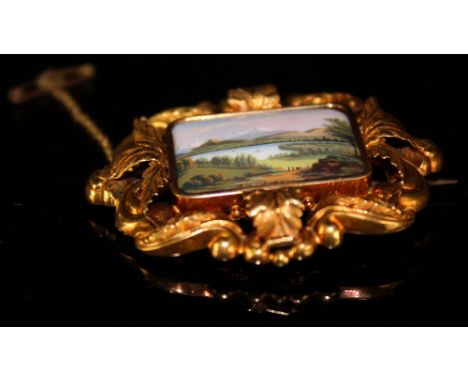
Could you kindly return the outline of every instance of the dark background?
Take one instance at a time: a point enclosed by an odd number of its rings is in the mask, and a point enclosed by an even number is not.
[[[248,56],[19,56],[2,58],[0,82],[1,203],[0,256],[0,323],[16,325],[238,325],[242,324],[265,325],[466,325],[468,321],[466,270],[466,151],[464,137],[467,127],[466,87],[466,58],[459,56]],[[418,215],[415,225],[405,232],[382,237],[365,237],[346,235],[344,245],[336,251],[318,250],[311,260],[278,269],[271,267],[259,268],[236,261],[226,264],[215,262],[205,251],[179,259],[149,259],[134,250],[130,240],[113,229],[113,210],[87,205],[83,191],[88,174],[106,164],[100,152],[82,130],[72,122],[60,106],[47,97],[14,107],[6,100],[6,91],[10,86],[33,79],[44,68],[79,64],[84,62],[96,63],[96,81],[73,90],[83,107],[116,143],[130,133],[133,118],[176,106],[193,104],[205,99],[216,101],[223,97],[229,88],[267,83],[277,84],[281,94],[323,91],[344,91],[363,97],[375,95],[384,109],[398,116],[413,135],[431,138],[442,148],[446,160],[444,170],[431,179],[457,179],[459,184],[433,187],[430,205]],[[323,304],[313,297],[345,285],[379,285],[392,282],[400,283],[393,295],[370,301],[333,301]],[[161,289],[158,279],[204,283],[217,290],[237,293],[240,297],[231,302],[173,294]],[[310,302],[299,306],[296,312],[273,296],[309,296]],[[251,304],[255,297],[266,293],[273,303]],[[139,267],[144,267],[150,274],[150,282],[143,277]],[[262,312],[271,308],[284,314]]]

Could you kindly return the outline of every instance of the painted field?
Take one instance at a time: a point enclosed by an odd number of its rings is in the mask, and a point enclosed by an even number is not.
[[[276,157],[259,161],[263,165],[270,166],[279,170],[287,170],[291,167],[298,168],[303,168],[310,167],[321,159],[326,157],[326,154],[317,154],[319,155],[296,156],[293,160],[289,157]]]

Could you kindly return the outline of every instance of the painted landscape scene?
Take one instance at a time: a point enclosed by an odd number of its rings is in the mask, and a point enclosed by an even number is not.
[[[268,112],[227,116],[205,120],[186,121],[175,125],[172,131],[176,161],[177,185],[184,193],[195,194],[225,191],[282,184],[350,177],[361,174],[365,168],[357,141],[346,114],[337,110],[324,108],[318,109],[277,110]]]

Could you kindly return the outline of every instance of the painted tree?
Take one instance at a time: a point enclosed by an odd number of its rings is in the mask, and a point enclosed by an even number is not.
[[[176,164],[177,170],[179,173],[183,173],[185,170],[185,166],[183,162],[184,161],[179,160]]]
[[[348,142],[353,147],[355,156],[359,155],[358,149],[356,145],[355,137],[353,133],[352,129],[349,123],[339,118],[326,118],[327,123],[324,126],[330,133],[341,140]]]
[[[216,156],[215,156],[211,158],[211,164],[216,167],[220,167],[222,164],[222,159],[220,157]]]
[[[237,155],[234,159],[234,166],[238,168],[242,168],[242,160],[241,155]]]
[[[249,168],[255,168],[257,165],[257,160],[254,156],[249,154],[246,158],[246,166]]]
[[[181,160],[184,168],[184,171],[189,169],[189,168],[193,167],[193,166],[195,162],[190,158],[185,158]]]
[[[222,166],[228,168],[233,166],[233,159],[229,156],[224,156],[221,158],[222,162]]]
[[[196,165],[199,167],[206,167],[209,163],[208,159],[204,158],[200,158],[196,160],[195,161]]]

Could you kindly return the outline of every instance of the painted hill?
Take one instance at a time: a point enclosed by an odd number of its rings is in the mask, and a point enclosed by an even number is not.
[[[199,146],[199,148],[209,146],[220,144],[223,142],[219,140],[209,139],[209,140]]]
[[[316,128],[318,129],[313,129],[306,131],[288,131],[269,135],[255,140],[258,141],[264,139],[270,140],[272,139],[280,141],[284,139],[286,140],[295,139],[300,139],[304,138],[307,140],[313,138],[324,138],[322,137],[330,138],[334,137],[328,132],[326,128]]]
[[[255,129],[252,130],[246,133],[235,137],[235,138],[229,140],[253,140],[272,135],[287,132],[286,130],[277,130],[267,131]]]
[[[303,131],[282,131],[252,139],[218,140],[210,139],[199,146],[191,150],[190,155],[208,152],[248,146],[275,143],[312,140],[320,140],[324,139],[337,140],[337,138],[328,132],[326,128],[318,128],[313,130]]]

